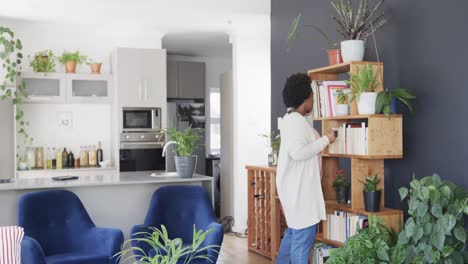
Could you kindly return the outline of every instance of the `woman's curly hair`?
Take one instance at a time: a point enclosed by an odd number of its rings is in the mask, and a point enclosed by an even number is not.
[[[288,77],[285,84],[282,94],[284,103],[287,108],[296,108],[300,106],[310,95],[312,93],[310,77],[306,74],[302,73],[297,73]]]

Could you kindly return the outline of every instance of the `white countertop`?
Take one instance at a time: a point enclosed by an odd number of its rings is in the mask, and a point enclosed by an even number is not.
[[[183,183],[208,181],[212,181],[213,177],[195,174],[192,178],[183,178],[177,177],[175,173],[162,173],[156,177],[149,176],[147,172],[120,172],[96,173],[91,172],[87,175],[80,175],[78,180],[56,181],[49,177],[28,178],[18,179],[13,183],[8,183],[0,184],[0,191],[5,190],[16,190],[35,189],[58,188],[93,186],[107,186],[120,185],[153,184]]]

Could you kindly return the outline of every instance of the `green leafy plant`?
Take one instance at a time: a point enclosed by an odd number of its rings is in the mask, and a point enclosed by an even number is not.
[[[350,80],[345,80],[345,83],[351,87],[351,92],[352,94],[350,98],[350,102],[355,101],[353,100],[357,97],[358,102],[360,99],[360,95],[365,92],[374,92],[380,83],[378,82],[377,78],[377,74],[373,70],[372,65],[367,64],[362,67],[359,67],[356,74],[350,73]]]
[[[397,245],[397,233],[392,229],[387,228],[384,220],[374,215],[369,215],[369,227],[358,230],[357,234],[347,240],[342,248],[332,249],[330,258],[326,262],[326,264],[360,263],[364,263],[368,264],[375,263],[400,263],[404,258],[401,246]]]
[[[33,58],[32,61],[29,55],[28,57],[30,60],[30,65],[35,72],[55,72],[55,60],[54,62],[55,57],[52,51],[50,50],[46,50],[35,53]]]
[[[299,30],[300,23],[302,16],[302,14],[298,14],[298,16],[294,18],[294,19],[288,32],[288,42],[289,44],[293,44],[300,35],[300,28]],[[337,45],[337,44],[332,42],[328,35],[322,30],[318,27],[313,25],[304,25],[304,27],[309,27],[313,28],[319,32],[326,41],[329,48],[330,49],[335,49]]]
[[[28,135],[26,127],[29,126],[29,122],[24,121],[24,112],[21,105],[24,103],[23,98],[27,97],[28,95],[26,91],[24,82],[17,82],[21,74],[22,67],[21,66],[23,59],[22,48],[22,44],[20,39],[15,38],[14,32],[10,28],[0,26],[0,61],[2,68],[6,70],[6,74],[0,78],[3,80],[0,85],[0,96],[2,100],[10,100],[16,107],[15,119],[17,126],[17,133],[23,136],[25,145],[26,143],[32,144],[33,138]],[[19,158],[18,154],[16,158]]]
[[[418,180],[414,178],[410,183],[410,189],[403,187],[399,189],[401,200],[408,199],[408,213],[410,217],[406,221],[404,229],[399,235],[398,241],[401,246],[406,249],[406,256],[405,263],[468,263],[468,254],[466,247],[467,232],[464,227],[464,218],[468,213],[468,192],[464,187],[456,185],[448,181],[442,181],[438,175],[434,174],[433,176],[428,176]]]
[[[140,232],[135,234],[142,237],[131,239],[125,241],[120,252],[115,255],[120,261],[120,263],[126,263],[133,260],[134,256],[132,254],[133,252],[139,260],[133,263],[145,264],[177,264],[180,260],[184,260],[183,263],[188,264],[193,261],[204,260],[214,263],[214,261],[211,256],[206,253],[209,252],[214,252],[218,253],[219,246],[213,245],[204,246],[203,243],[206,238],[213,230],[201,231],[203,230],[197,230],[195,226],[193,228],[193,240],[191,244],[184,244],[181,238],[176,238],[170,239],[167,230],[163,224],[160,230],[153,227],[148,227],[152,232]],[[137,246],[130,246],[132,242],[143,243],[149,245],[151,249],[155,252],[154,256],[148,255],[148,252]]]
[[[273,151],[278,152],[279,152],[280,147],[281,143],[281,139],[280,134],[275,132],[276,131],[273,131],[269,134],[262,134],[260,135],[268,140],[268,146],[272,148]]]
[[[401,89],[397,89],[390,91],[382,91],[377,95],[376,104],[376,113],[384,113],[388,117],[390,117],[391,110],[390,107],[392,99],[395,98],[400,101],[407,106],[411,113],[413,113],[412,101],[416,99],[416,96],[408,90],[403,88],[399,88]]]
[[[165,144],[167,145],[172,143],[176,143],[175,155],[180,157],[184,157],[191,156],[201,138],[201,134],[204,130],[200,128],[192,128],[191,126],[183,130],[177,130],[176,128],[172,128],[164,130],[167,134],[171,141]]]
[[[338,104],[347,104],[348,100],[348,94],[344,93],[343,90],[338,90],[338,95],[337,99]]]
[[[335,178],[332,184],[333,188],[337,189],[339,188],[348,187],[349,185],[346,178],[345,171],[344,169],[337,169]]]
[[[342,35],[345,40],[364,40],[376,32],[387,22],[384,16],[384,12],[377,14],[378,11],[384,1],[385,0],[379,0],[374,6],[369,8],[368,0],[359,0],[359,4],[357,5],[351,0],[346,1],[344,0],[337,0],[335,4],[332,0],[331,3],[337,13],[337,16],[332,16],[333,20],[337,23],[337,31]]]
[[[61,56],[59,58],[59,62],[63,64],[64,64],[68,62],[74,62],[78,64],[84,63],[87,61],[87,57],[85,55],[81,55],[79,51],[74,51],[76,52],[63,52]]]
[[[381,178],[378,177],[378,174],[374,174],[376,175],[366,177],[365,181],[359,181],[364,184],[363,189],[366,192],[371,192],[380,191],[383,189],[377,189],[378,184],[381,182]]]

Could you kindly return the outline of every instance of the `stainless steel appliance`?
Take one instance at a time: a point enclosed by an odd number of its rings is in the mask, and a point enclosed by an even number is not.
[[[122,132],[126,132],[161,131],[161,108],[151,108],[129,107],[124,107],[122,110]]]
[[[205,104],[196,100],[172,100],[167,103],[167,109],[168,126],[181,130],[190,126],[193,128],[201,128],[205,129]],[[206,145],[205,133],[202,133],[202,137],[194,153],[194,154],[198,156],[197,167],[195,172],[202,175],[206,173],[205,166],[206,166],[205,161],[206,156],[205,143]],[[167,171],[171,172],[175,171],[174,154],[174,146],[169,146],[167,153]]]
[[[131,132],[121,133],[120,138],[120,171],[124,172],[133,171],[141,171],[150,172],[165,171],[166,167],[166,162],[164,157],[162,157],[162,152],[165,141],[165,134],[160,131],[158,132]]]

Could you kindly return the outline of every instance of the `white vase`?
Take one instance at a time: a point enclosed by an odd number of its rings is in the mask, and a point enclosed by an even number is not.
[[[360,97],[357,103],[358,109],[358,111],[360,115],[364,115],[375,114],[375,106],[376,102],[377,94],[376,92],[364,92],[366,93],[361,93]]]
[[[341,51],[344,64],[345,63],[355,61],[363,61],[364,57],[365,47],[365,42],[362,40],[347,40],[341,42]]]
[[[345,116],[349,114],[349,109],[348,104],[337,104],[336,107],[336,111],[335,115],[338,116]]]

